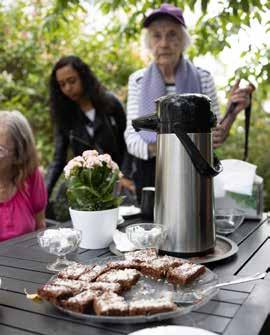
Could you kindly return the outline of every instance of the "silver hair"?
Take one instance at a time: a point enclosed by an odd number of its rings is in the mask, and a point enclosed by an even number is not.
[[[19,185],[21,185],[27,176],[31,174],[38,165],[38,157],[35,144],[34,137],[32,130],[26,118],[18,111],[0,111],[0,125],[5,127],[5,129],[12,142],[14,145],[14,156],[12,170],[13,168],[12,176],[13,182]]]
[[[185,27],[180,24],[178,25],[181,33],[181,43],[180,50],[182,54],[188,47],[192,42],[192,40],[189,34],[185,28]],[[150,37],[149,30],[148,28],[143,30],[143,38],[144,46],[149,50],[151,50],[150,45]]]

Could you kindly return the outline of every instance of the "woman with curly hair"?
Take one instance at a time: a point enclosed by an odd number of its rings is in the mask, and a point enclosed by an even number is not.
[[[49,195],[50,194],[66,163],[67,159],[68,148],[71,148],[73,156],[81,155],[84,150],[94,149],[101,153],[107,153],[111,155],[113,160],[121,167],[126,150],[126,147],[123,135],[126,127],[126,116],[123,107],[117,98],[106,90],[91,70],[87,64],[83,62],[80,58],[72,55],[61,58],[54,66],[50,79],[50,92],[51,114],[55,129],[55,152],[53,161],[48,170],[46,181]]]
[[[38,159],[33,134],[29,124],[25,117],[19,111],[0,111],[0,242],[41,228],[45,228],[45,209],[47,202],[47,193],[43,177],[38,168]]]

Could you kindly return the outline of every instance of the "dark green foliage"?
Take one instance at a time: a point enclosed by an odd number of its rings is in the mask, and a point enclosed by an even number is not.
[[[66,1],[50,1],[50,6],[46,0],[37,1],[33,0],[16,1],[5,8],[0,0],[0,110],[9,110],[16,109],[22,112],[29,120],[34,132],[42,166],[46,168],[51,161],[53,152],[53,131],[49,114],[49,99],[48,80],[53,64],[63,55],[76,54],[89,64],[104,85],[117,94],[120,98],[124,99],[126,95],[126,86],[129,74],[142,66],[142,62],[138,57],[135,51],[131,53],[129,45],[122,45],[121,41],[105,33],[99,35],[88,33],[83,33],[83,25],[87,15],[76,0],[70,2]],[[26,13],[28,9],[31,14]]]

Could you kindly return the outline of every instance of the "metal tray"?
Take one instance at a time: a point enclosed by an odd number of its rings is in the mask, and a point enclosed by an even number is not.
[[[194,282],[181,288],[181,287],[170,284],[163,280],[156,280],[146,277],[142,277],[135,286],[124,294],[126,300],[129,301],[136,297],[137,298],[148,298],[146,297],[156,298],[168,295],[166,294],[172,295],[173,299],[180,300],[186,293],[187,295],[192,291],[200,294],[201,298],[195,302],[191,304],[178,305],[177,310],[170,312],[159,313],[151,315],[133,316],[99,316],[92,314],[86,314],[74,312],[57,305],[52,305],[61,311],[73,317],[101,323],[120,323],[129,324],[151,322],[164,320],[186,314],[197,309],[205,304],[219,291],[216,287],[211,290],[208,290],[206,294],[202,295],[202,290],[210,286],[214,285],[218,282],[218,278],[216,274],[207,268],[206,267],[206,272],[195,280]],[[114,257],[98,258],[90,261],[93,263],[103,265],[109,261],[120,260],[124,257]],[[56,276],[53,276],[50,280],[54,280]]]
[[[216,245],[214,251],[214,252],[208,254],[203,256],[191,257],[187,259],[191,261],[198,264],[206,264],[223,260],[232,256],[238,252],[238,248],[237,244],[233,241],[223,236],[217,234],[216,239]],[[112,242],[109,247],[110,251],[114,254],[118,256],[123,256],[124,254],[117,249],[115,244],[116,243]],[[182,255],[181,258],[183,258]]]

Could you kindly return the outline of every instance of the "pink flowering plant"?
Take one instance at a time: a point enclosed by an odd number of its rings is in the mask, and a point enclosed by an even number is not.
[[[89,150],[83,152],[82,156],[78,156],[69,161],[64,169],[65,177],[68,183],[67,194],[69,205],[72,209],[86,211],[96,211],[110,209],[118,207],[122,203],[123,198],[114,194],[115,185],[122,175],[117,164],[114,162],[109,154],[105,154],[99,155],[96,150]]]

